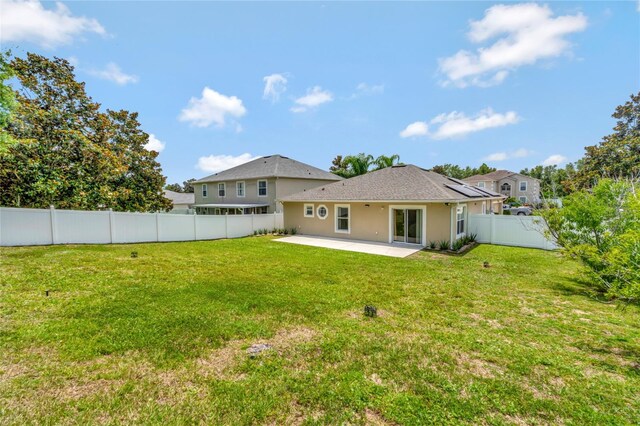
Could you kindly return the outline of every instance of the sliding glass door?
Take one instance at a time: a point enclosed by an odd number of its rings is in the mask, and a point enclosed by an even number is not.
[[[422,244],[422,210],[414,209],[394,209],[393,215],[394,219],[394,241],[416,244]]]

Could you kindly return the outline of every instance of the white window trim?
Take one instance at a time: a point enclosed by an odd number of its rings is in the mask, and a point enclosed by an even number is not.
[[[334,207],[334,218],[335,216],[334,225],[334,229],[336,233],[349,234],[350,234],[351,228],[351,211],[350,204],[336,204]],[[347,220],[348,228],[347,230],[342,230],[338,229],[338,220],[339,222],[338,209],[341,208],[347,208],[348,212]]]
[[[316,211],[318,218],[322,220],[326,220],[328,217],[329,210],[328,209],[324,204],[320,204],[317,208]],[[319,212],[321,208],[324,208],[326,212],[326,214],[323,218],[319,213]]]
[[[226,196],[226,183],[222,182],[217,184],[217,193],[218,197],[223,198],[227,197]],[[220,194],[220,188],[221,184],[224,192],[224,194],[222,197]]]
[[[527,203],[528,200],[526,196],[519,196],[519,201],[522,203]]]
[[[236,196],[239,198],[244,198],[246,195],[246,186],[244,181],[238,181],[235,183],[236,189]],[[243,195],[239,195],[238,190],[238,184],[242,184],[243,191]]]
[[[485,182],[482,181],[477,183],[477,187],[481,188],[485,188]]]
[[[206,184],[202,184],[201,193],[203,198],[208,198],[208,185]]]
[[[528,182],[526,181],[520,181],[519,184],[519,191],[522,192],[526,192],[528,189]],[[522,188],[522,184],[524,184],[525,188],[523,190]]]
[[[259,180],[257,180],[257,196],[260,197],[267,197],[268,195],[268,181],[263,179]],[[266,183],[265,188],[265,195],[260,195],[260,182],[264,182]]]
[[[455,227],[456,237],[457,239],[462,237],[466,235],[466,229],[468,224],[467,221],[467,207],[468,206],[465,205],[461,206],[457,206],[456,211],[456,216]],[[458,217],[457,208],[462,208],[462,220],[464,224],[464,229],[462,233],[457,233],[458,227]]]
[[[314,204],[304,204],[304,208],[303,213],[304,217],[309,218],[313,218],[315,215],[315,208]],[[311,213],[309,216],[307,213],[307,208],[310,207],[311,207]]]

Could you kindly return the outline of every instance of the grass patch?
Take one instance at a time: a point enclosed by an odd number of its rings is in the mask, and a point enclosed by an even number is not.
[[[584,294],[576,266],[553,252],[482,245],[461,258],[422,251],[406,260],[272,242],[271,237],[204,242],[95,246],[67,246],[0,249],[0,419],[5,423],[194,423],[225,424],[285,423],[290,424],[447,424],[615,424],[640,422],[640,310],[633,305],[624,310],[595,301]],[[370,319],[362,314],[364,305],[376,305],[379,316]],[[251,358],[246,349],[255,344],[265,344],[268,349]]]

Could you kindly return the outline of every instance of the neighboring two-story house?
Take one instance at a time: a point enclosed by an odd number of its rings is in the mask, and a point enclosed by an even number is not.
[[[493,172],[482,175],[475,175],[463,180],[469,184],[480,188],[484,188],[518,200],[522,203],[538,203],[541,199],[540,195],[541,191],[539,179],[506,170],[498,170]]]
[[[195,190],[195,202],[194,206],[197,214],[260,214],[282,212],[282,205],[278,200],[285,196],[335,182],[343,179],[337,175],[280,155],[269,155],[203,178],[192,183]]]

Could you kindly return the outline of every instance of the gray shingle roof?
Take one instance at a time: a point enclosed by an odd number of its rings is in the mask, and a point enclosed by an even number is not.
[[[210,182],[217,182],[248,179],[277,177],[284,178],[297,178],[308,179],[331,180],[337,181],[343,179],[339,176],[312,166],[280,155],[269,155],[246,163],[200,179],[195,183]]]
[[[164,190],[164,196],[170,200],[171,200],[173,204],[195,204],[195,193],[181,193],[168,190]]]
[[[518,173],[507,170],[498,170],[482,175],[474,175],[462,180],[469,182],[488,181],[497,181],[514,175],[525,176]],[[532,177],[526,176],[528,179],[539,180]]]
[[[480,188],[472,187],[459,180],[446,177],[434,172],[411,165],[390,167],[338,182],[283,197],[280,201],[426,201],[453,201],[469,199],[492,198],[501,198],[500,194]]]

